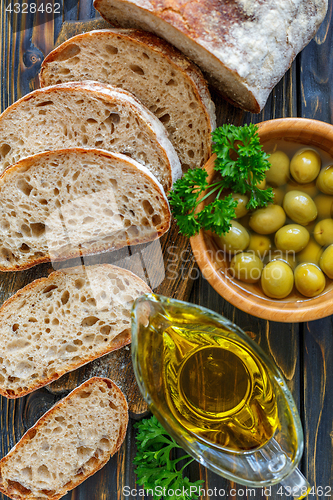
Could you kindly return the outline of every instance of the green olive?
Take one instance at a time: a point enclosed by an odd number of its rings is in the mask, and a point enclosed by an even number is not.
[[[276,150],[269,158],[269,163],[271,164],[270,168],[266,173],[266,178],[267,182],[274,186],[280,186],[286,184],[288,180],[290,175],[289,171],[290,163],[289,157],[282,151]]]
[[[250,239],[249,233],[241,224],[234,220],[233,219],[229,232],[224,235],[220,236],[214,236],[217,242],[221,249],[222,249],[226,252],[232,253],[245,250],[248,246]]]
[[[275,236],[275,244],[278,249],[284,251],[293,251],[296,253],[300,251],[306,247],[309,241],[310,237],[308,230],[302,226],[295,224],[291,224],[284,226],[278,230]]]
[[[261,279],[261,283],[264,293],[271,298],[282,299],[288,296],[292,290],[294,282],[294,277],[293,272],[290,266],[286,263],[282,261],[278,260],[273,261],[268,263],[264,268],[262,272]]]
[[[250,234],[250,242],[247,250],[255,253],[261,257],[263,257],[268,253],[271,248],[271,241],[269,237],[264,235],[260,235],[255,233],[251,233],[253,234]]]
[[[328,195],[323,194],[319,194],[314,198],[314,202],[316,205],[318,213],[318,217],[321,219],[328,218],[330,218],[332,214],[332,209],[333,197]]]
[[[249,224],[252,230],[259,234],[270,234],[276,232],[279,228],[283,226],[286,220],[286,216],[283,208],[278,205],[268,205],[267,207],[258,209],[251,216]]]
[[[264,190],[266,187],[266,178],[264,178],[261,182],[257,182],[256,185],[257,188],[261,190]]]
[[[264,190],[266,187],[266,180],[265,176],[261,182],[257,181],[255,185],[258,189]],[[253,174],[251,171],[249,174],[249,180],[252,181],[253,179]]]
[[[277,187],[273,187],[272,189],[273,191],[274,199],[273,197],[274,204],[282,206],[283,200],[285,194],[283,190],[281,188]]]
[[[296,259],[296,255],[294,251],[288,251],[284,252],[280,250],[276,249],[270,253],[268,260],[268,262],[277,261],[275,260],[280,260],[288,264],[293,269],[295,268],[297,264]]]
[[[263,264],[259,257],[252,252],[243,252],[235,255],[231,261],[230,266],[233,275],[238,279],[244,282],[249,283],[253,283],[257,282],[260,278],[263,267]]]
[[[289,192],[285,195],[283,203],[283,207],[286,213],[291,219],[299,224],[306,225],[316,219],[317,215],[317,208],[314,202],[309,195],[303,192],[294,190]]]
[[[295,285],[298,291],[303,295],[307,297],[314,297],[320,294],[324,289],[326,284],[326,280],[324,275],[318,266],[312,263],[303,263],[298,265],[294,272],[295,278]]]
[[[320,260],[319,264],[322,270],[329,278],[333,279],[333,244],[332,244],[326,248],[322,254]]]
[[[318,193],[318,189],[315,181],[312,182],[307,184],[303,184],[303,185],[292,180],[293,181],[289,181],[286,187],[286,192],[297,190],[297,191],[301,191],[307,194],[312,198],[314,198]]]
[[[318,175],[320,171],[321,167],[321,159],[319,154],[314,150],[307,148],[303,148],[295,153],[291,161],[290,166],[290,170],[291,174],[296,181],[302,184],[308,183],[314,180]]]
[[[318,265],[322,254],[323,249],[322,248],[316,241],[311,238],[310,238],[309,242],[305,248],[297,254],[297,259],[299,263],[312,263]]]
[[[329,165],[321,170],[317,180],[317,188],[321,191],[326,194],[333,194],[333,165]]]
[[[315,239],[319,245],[324,246],[329,245],[333,243],[333,220],[331,219],[323,219],[316,224],[313,234]]]
[[[233,199],[239,203],[235,209],[236,219],[240,218],[244,216],[248,213],[248,208],[247,210],[246,206],[249,200],[249,198],[247,195],[238,193],[233,193],[232,196]]]

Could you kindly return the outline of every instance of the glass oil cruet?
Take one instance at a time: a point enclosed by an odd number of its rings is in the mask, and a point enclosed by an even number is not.
[[[180,445],[199,462],[221,476],[247,486],[264,487],[279,483],[286,487],[289,495],[299,499],[304,498],[310,490],[309,484],[297,467],[303,451],[303,436],[301,424],[294,401],[279,371],[255,342],[250,339],[241,329],[220,315],[202,307],[153,294],[146,294],[135,301],[132,312],[132,356],[135,375],[140,389],[153,414]]]

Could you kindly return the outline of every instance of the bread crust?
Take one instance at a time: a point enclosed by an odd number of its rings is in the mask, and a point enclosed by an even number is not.
[[[122,97],[135,113],[139,111],[152,135],[156,137],[156,141],[159,143],[160,149],[159,153],[167,167],[168,171],[168,181],[164,188],[167,193],[170,189],[174,181],[182,176],[181,166],[178,157],[168,137],[165,129],[157,118],[133,95],[128,91],[98,82],[94,81],[87,81],[83,82],[69,82],[57,85],[37,89],[21,98],[6,109],[0,116],[0,121],[6,119],[8,115],[18,108],[24,103],[29,101],[40,95],[45,96],[46,100],[51,97],[53,93],[63,93],[67,94],[82,91],[89,94],[97,99],[103,99],[112,103],[118,96]]]
[[[26,395],[58,379],[65,374],[85,365],[98,358],[106,355],[131,343],[131,332],[127,329],[124,335],[117,335],[112,344],[111,348],[100,349],[97,356],[91,355],[72,363],[70,369],[58,369],[56,373],[40,382],[35,380],[27,385],[28,390],[17,393],[13,391],[3,390],[0,386],[0,394],[9,399],[15,399]],[[55,271],[47,277],[40,278],[30,283],[18,291],[4,302],[0,308],[0,325],[4,319],[12,307],[16,311],[16,302],[41,285],[52,284],[57,283],[57,278],[73,272],[82,271],[83,269],[92,270],[95,266],[78,266]],[[128,270],[122,269],[123,273],[139,286],[145,289],[145,293],[151,293],[152,291],[148,285],[135,274]],[[106,273],[115,270],[120,270],[117,266],[105,263],[96,266],[105,270]]]
[[[234,104],[248,111],[259,112],[263,107],[271,90],[287,70],[298,52],[311,40],[326,15],[328,0],[299,0],[292,2],[285,0],[242,0],[233,1],[223,0],[196,0],[189,2],[177,0],[94,0],[94,6],[106,20],[117,26],[140,28],[153,32],[166,39],[191,58],[205,73],[209,81],[218,88],[225,97]]]
[[[204,109],[212,131],[216,126],[215,107],[211,99],[206,80],[201,71],[197,66],[172,45],[163,39],[150,32],[137,29],[101,29],[79,34],[67,40],[57,47],[46,56],[42,64],[39,76],[41,87],[45,87],[47,84],[45,80],[44,75],[47,70],[48,63],[56,61],[60,53],[72,43],[78,43],[86,38],[93,37],[110,38],[110,35],[119,35],[143,46],[148,46],[151,50],[161,54],[178,70],[182,72],[183,76],[188,80],[199,101]]]
[[[70,153],[74,155],[79,155],[83,154],[90,155],[96,155],[110,159],[121,159],[128,167],[133,169],[133,176],[138,170],[142,176],[146,177],[149,183],[153,182],[158,190],[159,194],[164,201],[163,211],[165,216],[164,223],[157,228],[155,232],[151,231],[151,237],[127,239],[127,246],[153,241],[163,235],[170,228],[171,220],[171,214],[167,198],[162,187],[154,176],[146,168],[130,158],[124,155],[96,149],[74,148],[69,148],[41,153],[23,159],[16,164],[7,168],[0,176],[0,191],[6,185],[7,179],[23,171],[24,172],[34,165],[40,158],[51,159],[56,155],[60,155]],[[95,249],[91,251],[80,246],[74,249],[70,249],[65,253],[59,256],[53,256],[47,255],[36,258],[30,256],[27,263],[15,264],[10,267],[5,267],[0,264],[0,271],[4,272],[8,272],[28,269],[38,264],[51,261],[58,262],[74,258],[99,254],[123,248],[123,244],[114,245],[106,244],[102,245],[97,243]]]
[[[15,494],[9,489],[4,488],[1,481],[1,469],[4,463],[29,441],[39,427],[48,420],[49,416],[55,413],[66,405],[71,398],[82,390],[96,383],[105,382],[109,388],[113,389],[121,400],[124,420],[120,429],[120,434],[115,447],[108,458],[101,461],[91,472],[82,473],[82,477],[80,477],[75,480],[71,481],[56,494],[49,496],[49,500],[58,500],[68,492],[80,484],[103,467],[108,461],[120,448],[125,438],[128,422],[128,406],[124,395],[117,385],[111,380],[107,378],[97,377],[93,377],[83,383],[72,391],[64,398],[57,403],[41,417],[37,421],[22,437],[18,442],[0,462],[0,491],[13,500],[40,500],[40,497],[36,497],[32,493],[26,494],[23,491],[22,494]]]

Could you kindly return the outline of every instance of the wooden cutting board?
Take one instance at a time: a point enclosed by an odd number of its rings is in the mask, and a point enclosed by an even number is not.
[[[1,273],[0,298],[2,302],[18,290],[35,279],[48,274],[54,270],[84,263],[85,265],[109,262],[129,269],[144,279],[156,293],[184,300],[188,300],[192,284],[191,277],[197,274],[189,240],[178,234],[177,226],[173,220],[170,231],[159,240],[150,244],[137,246],[97,256],[68,261],[64,263],[46,264],[18,273]],[[50,29],[36,29],[32,37],[22,24],[20,28],[13,23],[11,46],[19,45],[23,53],[23,65],[19,68],[17,84],[13,92],[2,96],[2,111],[15,100],[39,86],[38,74],[43,57],[57,45],[77,34],[95,29],[108,28],[109,24],[100,19],[81,22],[64,22],[55,43]],[[125,347],[90,363],[68,374],[46,387],[53,395],[62,396],[90,377],[97,375],[111,378],[123,391],[127,398],[131,416],[137,418],[147,413],[147,406],[139,392],[132,367],[130,347]],[[8,74],[7,86],[10,90],[13,81],[13,75]],[[38,17],[36,22],[42,25],[44,20]]]

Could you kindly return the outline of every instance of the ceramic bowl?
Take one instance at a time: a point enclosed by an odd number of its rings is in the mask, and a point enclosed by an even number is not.
[[[264,319],[282,322],[300,322],[318,319],[333,314],[333,282],[329,279],[323,293],[317,297],[309,299],[299,294],[295,288],[287,298],[280,300],[272,299],[264,295],[259,283],[253,284],[247,284],[231,278],[225,273],[228,263],[223,253],[218,247],[211,233],[201,230],[199,234],[191,238],[191,244],[193,252],[203,275],[220,295],[236,307],[250,314]],[[298,118],[285,118],[272,120],[260,123],[258,132],[263,145],[269,141],[276,140],[283,140],[319,148],[332,156],[333,164],[333,125],[314,120]],[[209,175],[210,180],[216,175],[214,168],[215,155],[213,155],[204,167]]]

